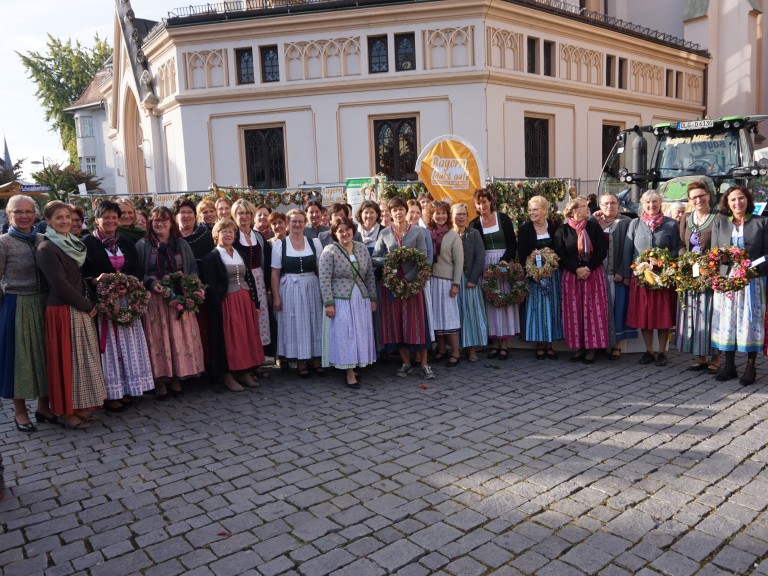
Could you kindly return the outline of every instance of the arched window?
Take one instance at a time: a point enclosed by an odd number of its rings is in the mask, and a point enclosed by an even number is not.
[[[400,71],[415,70],[416,66],[415,45],[414,34],[410,33],[408,34],[399,34],[395,35],[396,70]]]
[[[369,67],[369,73],[379,73],[388,72],[388,59],[387,36],[380,36],[376,37],[368,37]]]
[[[260,49],[261,53],[262,73],[262,82],[278,82],[280,79],[278,55],[277,46],[265,46]]]
[[[245,130],[245,142],[246,162],[248,185],[257,189],[286,188],[285,159],[284,139],[282,126],[272,128]]]
[[[250,84],[255,82],[254,71],[254,66],[252,50],[249,48],[236,50],[237,72],[238,84]]]
[[[418,153],[415,118],[378,120],[374,121],[375,151],[375,172],[385,174],[390,180],[416,180],[415,163]]]

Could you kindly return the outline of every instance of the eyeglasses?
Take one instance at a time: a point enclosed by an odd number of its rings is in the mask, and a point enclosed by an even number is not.
[[[23,210],[13,210],[12,213],[16,216],[31,216],[35,215],[35,211]]]
[[[698,200],[708,199],[710,195],[706,194],[701,194],[689,198],[690,202],[695,202]]]
[[[616,201],[608,201],[604,202],[601,202],[600,205],[603,206],[607,206],[616,205],[619,203]]]

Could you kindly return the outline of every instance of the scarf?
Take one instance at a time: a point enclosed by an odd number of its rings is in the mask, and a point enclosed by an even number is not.
[[[446,223],[445,225],[428,228],[433,242],[434,248],[434,257],[435,259],[439,256],[440,252],[441,244],[444,236],[447,232],[451,230],[450,226]]]
[[[171,235],[168,242],[161,242],[154,233],[150,233],[149,239],[151,244],[155,249],[157,253],[157,262],[156,264],[158,273],[157,277],[162,279],[165,276],[176,271],[176,266],[175,255],[179,252],[178,245],[176,238]]]
[[[48,227],[44,236],[61,249],[67,256],[71,258],[77,263],[78,267],[82,267],[86,258],[86,246],[77,238],[70,234],[62,235],[56,232],[52,227]]]
[[[34,243],[37,238],[37,234],[34,227],[32,229],[30,233],[24,233],[18,230],[11,225],[8,230],[8,234],[12,237],[30,243]]]
[[[652,233],[663,223],[664,215],[661,211],[654,216],[650,216],[643,212],[640,217],[643,222],[650,227]]]
[[[146,230],[137,226],[133,225],[129,227],[119,227],[117,231],[118,235],[129,240],[135,244],[139,240],[146,236]]]
[[[363,244],[367,246],[374,244],[378,237],[379,233],[381,229],[381,224],[377,222],[369,231],[366,231],[364,227],[361,225],[359,230],[360,232]]]
[[[116,232],[112,237],[107,237],[97,228],[93,231],[93,236],[99,240],[104,246],[107,251],[116,256],[119,250],[119,236]]]
[[[580,261],[588,261],[592,253],[592,246],[591,241],[586,231],[587,220],[578,221],[569,217],[567,220],[570,227],[576,231],[577,235],[577,247]]]

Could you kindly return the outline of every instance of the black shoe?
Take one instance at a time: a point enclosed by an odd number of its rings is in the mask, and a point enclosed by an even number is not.
[[[666,366],[668,362],[667,358],[665,353],[659,353],[656,359],[655,364],[657,366]]]
[[[19,423],[15,417],[14,419],[17,430],[21,432],[25,432],[29,433],[37,431],[37,428],[34,423],[31,422],[24,424]]]
[[[58,424],[59,422],[58,417],[54,415],[49,416],[42,413],[36,410],[35,415],[35,420],[39,423],[47,423]]]
[[[756,379],[756,373],[754,361],[748,361],[747,365],[743,374],[739,381],[739,385],[745,386],[750,385],[754,383]]]
[[[118,400],[119,406],[113,406],[111,405],[107,402],[104,403],[104,407],[105,411],[113,413],[119,413],[125,411],[126,407],[126,406],[121,403]]]
[[[585,354],[583,360],[581,361],[585,364],[593,364],[595,360],[595,356],[596,354],[595,350],[590,350]]]
[[[578,352],[570,357],[568,361],[571,362],[579,362],[583,361],[586,355],[586,351],[584,350],[579,350]]]
[[[638,363],[642,365],[645,365],[650,364],[655,362],[656,358],[654,354],[647,351],[641,356],[641,357]]]

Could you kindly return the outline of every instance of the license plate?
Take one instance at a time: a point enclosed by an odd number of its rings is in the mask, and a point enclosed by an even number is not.
[[[700,120],[684,122],[677,122],[677,130],[690,130],[710,128],[714,126],[714,120],[708,119],[704,120]]]

